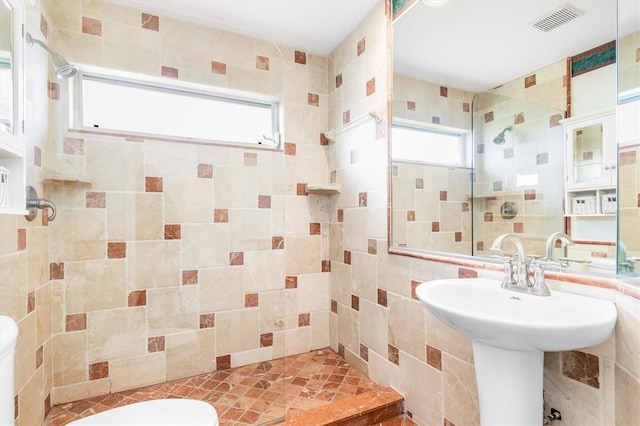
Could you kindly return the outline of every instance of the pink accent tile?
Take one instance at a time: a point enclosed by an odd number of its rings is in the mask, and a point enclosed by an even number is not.
[[[242,252],[231,252],[229,255],[229,262],[230,266],[239,266],[244,264],[244,253]]]
[[[502,191],[503,189],[503,182],[501,181],[495,181],[497,182],[493,182],[493,191]]]
[[[182,273],[182,285],[189,285],[198,284],[198,271],[197,269],[195,270],[183,270]]]
[[[369,96],[375,93],[376,90],[375,77],[366,82],[366,95]]]
[[[368,254],[376,255],[377,253],[377,240],[373,239],[368,239]]]
[[[338,209],[336,213],[337,215],[337,222],[341,223],[344,222],[344,210],[342,209]]]
[[[424,189],[424,179],[422,178],[416,178],[415,181],[415,188],[418,189]]]
[[[521,124],[525,122],[525,118],[524,113],[519,113],[515,115],[514,120],[514,124]]]
[[[388,360],[393,363],[397,365],[399,365],[399,349],[397,348],[392,345],[388,344]]]
[[[46,40],[48,37],[48,22],[45,17],[41,14],[40,17],[40,29],[41,33],[45,38]]]
[[[362,192],[360,193],[359,194],[359,207],[367,207],[367,192]]]
[[[231,367],[231,362],[230,355],[225,355],[221,356],[217,356],[216,359],[216,366],[218,371],[228,369],[232,368]]]
[[[128,302],[127,306],[130,307],[141,306],[145,306],[146,304],[146,290],[135,290],[137,291],[133,291],[128,294]]]
[[[484,144],[478,144],[476,150],[478,154],[483,154],[484,152]]]
[[[478,277],[478,273],[477,271],[463,268],[459,268],[458,271],[458,278],[476,278]]]
[[[298,325],[299,327],[308,326],[310,325],[310,313],[302,313],[298,315]]]
[[[200,163],[202,164],[198,164],[198,171],[197,169],[198,178],[211,179],[213,176],[213,165],[211,164],[204,164]]]
[[[547,164],[549,163],[549,154],[548,152],[544,152],[542,153],[538,153],[536,156],[536,165]]]
[[[348,110],[343,112],[343,124],[346,124],[350,122],[350,110]]]
[[[589,354],[579,351],[562,352],[563,368],[563,375],[572,379],[590,386],[599,390],[599,357],[595,355]]]
[[[340,88],[342,86],[343,82],[342,74],[340,73],[336,75],[335,80],[335,84],[336,88]]]
[[[525,201],[536,200],[536,190],[534,189],[528,189],[530,190],[525,190],[524,195],[524,199]]]
[[[145,177],[145,191],[148,192],[163,192],[163,178],[161,177],[153,177],[147,176],[149,177]]]
[[[156,336],[154,337],[149,337],[148,340],[148,345],[147,349],[149,353],[160,352],[165,350],[165,336]]]
[[[66,322],[65,331],[68,332],[86,330],[86,313],[80,314],[74,314],[66,315],[66,319],[65,324]]]
[[[620,152],[619,157],[619,165],[622,166],[636,165],[637,163],[637,154],[635,150],[633,151]]]
[[[409,221],[415,221],[416,219],[416,212],[412,210],[410,210],[406,212],[406,220]]]
[[[434,221],[433,223],[432,221],[432,232],[439,232],[440,230],[440,223],[438,221]]]
[[[280,236],[273,236],[272,239],[272,249],[275,250],[280,250],[284,249],[284,237]]]
[[[294,143],[289,143],[285,142],[284,147],[284,153],[285,155],[294,156],[296,155],[296,144]]]
[[[443,425],[446,426],[456,426],[455,423],[454,423],[446,418],[444,418],[443,421]]]
[[[388,302],[387,291],[382,289],[377,289],[377,303],[382,306],[387,307]]]
[[[345,250],[344,249],[343,255],[343,259],[345,264],[351,264],[351,251]]]
[[[249,166],[253,167],[257,166],[258,160],[258,155],[255,153],[244,153],[243,160],[244,158],[244,166]]]
[[[159,31],[159,16],[154,15],[145,13],[141,13],[141,26],[142,28],[154,31]]]
[[[297,288],[297,276],[286,276],[285,281],[285,288],[288,289],[293,289]]]
[[[42,165],[42,152],[40,147],[34,146],[34,165],[38,167],[41,167]]]
[[[273,346],[273,333],[265,333],[260,335],[260,347],[268,347]]]
[[[229,213],[228,209],[214,209],[214,223],[228,223],[229,221]]]
[[[37,350],[36,351],[36,369],[38,369],[43,363],[44,352],[43,354],[44,349],[43,346],[39,346]]]
[[[363,54],[366,50],[366,38],[364,37],[358,41],[357,46],[357,56],[359,56]]]
[[[351,295],[351,308],[357,311],[359,311],[359,297],[355,295]]]
[[[49,99],[54,100],[59,100],[60,98],[60,87],[59,83],[55,82],[48,81],[48,95]]]
[[[479,241],[476,243],[476,247],[477,251],[484,251],[484,243],[483,241]]]
[[[325,133],[320,133],[320,145],[324,146],[328,146],[330,144],[330,140],[329,139],[326,135]]]
[[[416,103],[413,101],[407,101],[406,106],[407,110],[410,111],[415,111],[416,109]]]
[[[463,202],[461,205],[461,211],[464,212],[469,212],[470,210],[470,203],[468,202]]]
[[[97,19],[82,16],[82,33],[102,37],[102,21]]]
[[[427,344],[426,351],[426,357],[427,363],[438,370],[442,371],[442,354],[440,350]]]
[[[513,148],[507,148],[503,150],[503,158],[506,159],[513,158],[514,156],[514,152]]]
[[[258,208],[269,209],[271,208],[271,196],[267,195],[259,195],[258,198]]]
[[[319,95],[314,93],[308,93],[308,105],[313,106],[319,106]]]
[[[461,242],[462,240],[462,232],[458,231],[457,230],[454,234],[454,241],[457,242]]]
[[[635,56],[635,62],[640,62],[640,47],[638,47],[637,49],[636,47]]]
[[[106,192],[86,192],[86,208],[106,208]]]
[[[84,155],[84,139],[79,138],[63,137],[63,150],[64,154],[75,155]]]
[[[368,362],[368,347],[360,343],[360,348],[359,352],[360,356],[363,360]]]
[[[492,122],[494,119],[494,115],[493,111],[491,111],[484,114],[484,121],[485,123]]]
[[[227,73],[227,67],[226,63],[223,63],[215,61],[211,61],[211,69],[212,73],[222,75],[226,75]]]
[[[258,293],[248,293],[246,294],[245,295],[245,307],[249,308],[250,307],[257,307],[259,304],[259,297]]]
[[[309,226],[309,235],[320,235],[321,233],[321,224],[319,223],[310,223]]]
[[[26,229],[24,228],[18,228],[17,231],[17,249],[18,251],[25,250],[27,245],[27,238]]]
[[[493,222],[493,212],[485,212],[484,215],[484,222]]]
[[[211,328],[215,327],[215,313],[209,313],[205,314],[200,314],[199,321],[199,327],[200,329]]]
[[[331,261],[329,260],[322,260],[321,265],[321,272],[325,273],[326,272],[331,272]]]
[[[415,300],[419,300],[418,299],[416,292],[416,289],[419,284],[421,284],[421,281],[411,280],[411,298]]]
[[[440,201],[447,201],[448,199],[448,192],[446,191],[440,191],[439,197]]]
[[[269,58],[264,56],[257,55],[256,58],[256,69],[261,70],[269,70],[270,65],[269,64]]]
[[[339,343],[338,346],[338,353],[341,358],[344,358],[345,356],[345,349],[343,345]]]
[[[62,262],[58,263],[50,263],[50,280],[53,280],[64,279],[64,264],[65,263]]]
[[[524,87],[527,88],[531,87],[535,85],[536,85],[536,74],[535,74],[525,77],[524,82]]]
[[[294,53],[294,59],[295,63],[302,64],[304,64],[303,65],[307,63],[306,54],[305,52],[296,50]]]
[[[514,224],[513,222],[513,232],[516,233],[524,233],[524,223],[519,222],[515,222]]]
[[[440,117],[436,116],[432,116],[432,120],[431,120],[433,124],[440,124]]]
[[[167,77],[177,79],[179,78],[179,70],[176,68],[168,66],[161,66],[161,75]]]
[[[89,364],[89,381],[107,378],[109,377],[109,365],[107,361],[103,361],[105,362],[101,362]]]
[[[331,300],[330,309],[332,313],[337,314],[337,301],[332,299]]]
[[[126,258],[126,242],[107,242],[107,253],[109,259]]]
[[[563,119],[563,115],[561,114],[554,114],[556,115],[552,115],[549,119],[549,128],[559,126],[563,123],[559,121]]]
[[[179,224],[166,224],[164,227],[164,239],[166,240],[170,240],[181,239],[181,225]]]
[[[36,307],[35,292],[36,291],[32,291],[27,294],[27,314],[28,314],[34,311]]]
[[[443,97],[448,97],[448,88],[443,86],[440,86],[440,96]]]
[[[470,112],[470,103],[468,102],[463,102],[462,107],[463,112]]]
[[[296,184],[297,194],[299,196],[304,196],[308,195],[306,189],[306,183],[298,183]]]

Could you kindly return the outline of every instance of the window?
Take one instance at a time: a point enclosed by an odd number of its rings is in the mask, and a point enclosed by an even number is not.
[[[391,156],[393,161],[404,161],[463,167],[470,166],[468,158],[466,138],[467,133],[460,131],[455,131],[393,123],[392,128],[392,145]]]
[[[252,144],[262,144],[272,147],[279,147],[279,102],[257,96],[253,99],[246,97],[230,96],[203,90],[197,90],[168,85],[137,81],[80,73],[76,86],[74,127],[98,129],[134,134],[158,135],[227,143]]]

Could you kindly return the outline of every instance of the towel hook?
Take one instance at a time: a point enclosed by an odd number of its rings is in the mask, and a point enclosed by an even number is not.
[[[37,215],[37,209],[43,209],[48,208],[52,211],[48,217],[48,221],[53,221],[56,216],[56,208],[54,204],[50,201],[43,198],[39,198],[36,190],[31,186],[27,186],[26,191],[26,207],[28,211],[28,215],[25,215],[25,218],[29,221],[33,221]]]

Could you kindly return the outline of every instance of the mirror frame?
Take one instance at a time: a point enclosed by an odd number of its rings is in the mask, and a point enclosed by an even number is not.
[[[12,104],[13,124],[12,133],[0,131],[0,144],[5,146],[17,153],[23,153],[24,149],[22,140],[23,128],[23,123],[24,85],[22,84],[24,69],[24,40],[23,36],[24,30],[24,19],[23,0],[3,0],[4,3],[9,6],[11,15],[11,63],[13,94]]]

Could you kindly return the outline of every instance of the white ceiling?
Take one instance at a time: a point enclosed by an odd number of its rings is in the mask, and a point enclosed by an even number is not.
[[[616,35],[616,0],[450,0],[445,6],[428,8],[419,1],[394,24],[394,71],[444,85],[477,92],[482,91],[523,76],[541,68],[615,39]],[[319,55],[328,55],[381,0],[106,0],[162,16],[167,16],[272,41]],[[583,16],[546,33],[529,26],[535,19],[567,2],[586,12]],[[620,22],[626,32],[631,21],[636,27],[640,21],[638,0],[618,0],[634,12],[626,14],[629,22]]]

